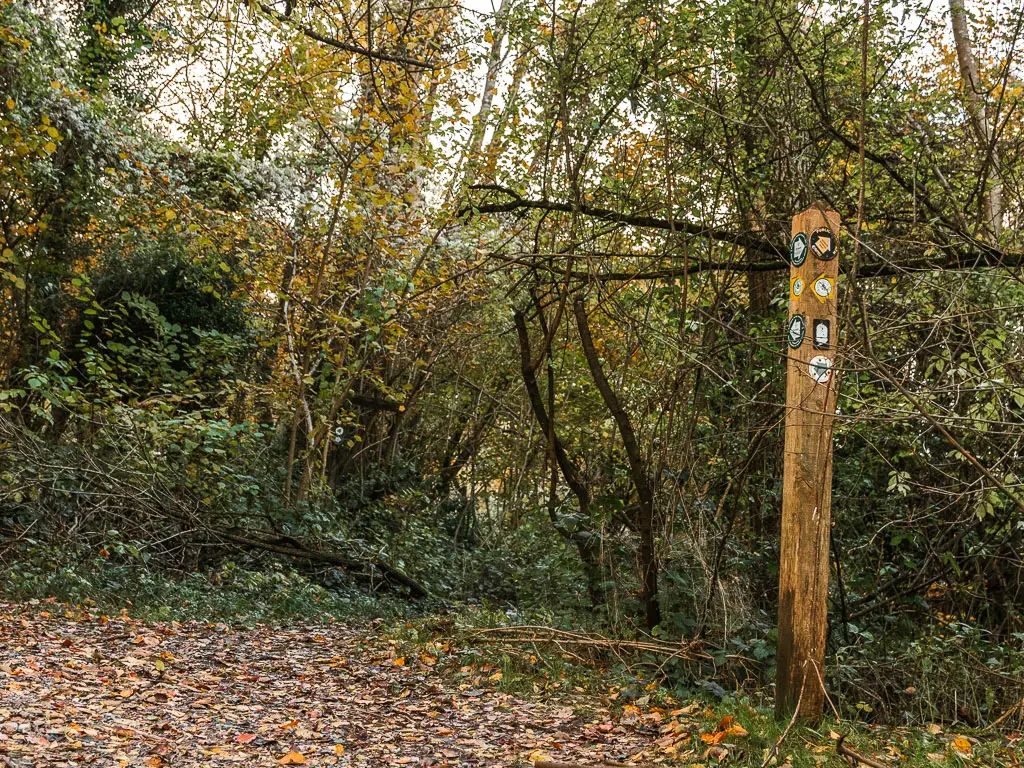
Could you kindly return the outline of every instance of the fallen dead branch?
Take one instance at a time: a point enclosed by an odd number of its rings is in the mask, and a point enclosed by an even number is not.
[[[430,597],[429,590],[401,571],[378,559],[370,561],[357,560],[336,552],[310,548],[294,539],[283,541],[271,541],[259,538],[240,536],[226,531],[216,531],[217,536],[245,547],[279,554],[302,560],[324,563],[345,568],[374,568],[388,581],[406,587],[412,596],[418,598]]]
[[[570,763],[555,761],[538,761],[533,764],[534,768],[641,768],[635,764],[629,764],[625,763],[604,761],[599,763],[587,764]]]
[[[502,642],[538,644],[543,643],[561,646],[578,647],[615,652],[629,651],[692,660],[709,657],[700,650],[702,644],[697,641],[675,644],[650,640],[630,640],[611,638],[602,635],[568,631],[537,625],[522,625],[513,627],[486,628],[474,631],[471,635],[477,642]]]
[[[844,757],[852,768],[856,768],[857,764],[863,764],[875,768],[891,768],[883,762],[862,755],[844,744],[845,734],[839,737],[836,746],[836,750],[839,755]]]

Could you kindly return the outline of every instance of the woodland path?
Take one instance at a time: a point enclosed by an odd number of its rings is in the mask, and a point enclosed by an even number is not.
[[[369,626],[328,625],[259,626],[249,629],[206,623],[146,623],[123,616],[109,618],[68,612],[64,606],[42,604],[26,607],[0,604],[0,764],[11,766],[224,766],[326,765],[349,766],[516,766],[542,754],[566,762],[593,762],[636,755],[656,737],[657,730],[614,722],[606,710],[594,709],[583,715],[571,699],[548,700],[515,697],[495,689],[486,672],[460,683],[426,652],[415,658],[398,657],[394,645]]]

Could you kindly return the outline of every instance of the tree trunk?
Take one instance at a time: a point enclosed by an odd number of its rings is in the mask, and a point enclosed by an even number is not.
[[[543,434],[547,436],[549,457],[558,466],[565,481],[577,500],[581,520],[590,521],[590,491],[582,481],[555,430],[553,420],[549,419],[536,377],[536,366],[539,361],[532,361],[525,316],[518,310],[513,317],[518,335],[521,358],[521,371],[531,407]],[[590,597],[594,607],[605,604],[607,599],[600,559],[601,555],[600,535],[593,531],[569,530],[556,522],[555,527],[559,534],[575,544],[582,563]]]
[[[968,113],[979,149],[985,156],[984,170],[987,182],[987,191],[983,193],[984,205],[985,230],[996,240],[1000,237],[1003,225],[1003,187],[999,170],[999,157],[996,147],[995,132],[987,117],[977,62],[973,48],[964,0],[950,0],[950,14],[959,67],[963,81]]]
[[[482,91],[480,108],[474,120],[466,151],[466,167],[464,184],[472,184],[481,161],[480,154],[488,126],[495,93],[496,94],[502,58],[502,43],[507,31],[510,0],[502,0],[495,15],[493,29],[489,30],[492,36],[491,45],[487,60],[487,68]]]
[[[604,373],[591,336],[585,306],[582,300],[577,299],[574,303],[574,310],[585,357],[596,385],[619,430],[627,456],[630,472],[639,500],[636,522],[637,531],[640,538],[639,556],[640,576],[647,628],[652,629],[660,623],[661,619],[658,597],[658,566],[654,532],[654,495],[647,467],[639,448],[631,421]]]

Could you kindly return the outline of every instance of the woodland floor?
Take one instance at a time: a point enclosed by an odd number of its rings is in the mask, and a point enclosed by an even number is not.
[[[78,766],[215,768],[233,763],[242,766],[527,766],[539,759],[584,765],[608,761],[653,765],[813,768],[846,764],[836,753],[838,733],[829,728],[793,730],[749,707],[724,716],[706,704],[691,702],[681,708],[612,704],[610,696],[581,695],[576,690],[512,694],[502,672],[476,650],[466,656],[432,629],[433,640],[410,642],[393,628],[340,624],[295,624],[247,628],[200,622],[146,622],[123,616],[96,616],[52,602],[33,601],[24,607],[0,603],[0,766],[13,768]],[[880,729],[848,722],[836,726],[878,764],[911,768],[1024,767],[1024,740],[1017,720],[1024,716],[1024,702],[1002,718],[1011,729],[981,731],[974,736],[938,725]],[[566,680],[539,680],[562,687]]]
[[[42,604],[27,608],[0,604],[0,762],[10,766],[213,766],[232,763],[248,765],[431,766],[525,766],[542,754],[561,761],[582,762],[627,758],[658,739],[658,729],[612,721],[607,710],[592,709],[586,715],[567,698],[552,701],[515,697],[488,686],[486,672],[478,688],[440,672],[435,657],[404,658],[374,629],[337,624],[243,629],[204,623],[145,623],[124,617],[98,617]]]

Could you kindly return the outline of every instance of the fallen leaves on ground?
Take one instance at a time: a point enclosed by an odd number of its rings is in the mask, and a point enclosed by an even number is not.
[[[591,763],[635,757],[657,737],[663,716],[637,711],[622,719],[586,700],[519,698],[487,686],[501,679],[493,674],[471,688],[444,676],[434,655],[396,657],[393,645],[372,628],[335,625],[239,628],[207,623],[145,623],[126,617],[96,617],[55,605],[28,608],[0,604],[0,763],[17,768],[43,765],[53,768],[85,765],[175,767],[264,766],[487,766],[520,765],[540,753],[564,762]]]
[[[737,723],[733,716],[725,716],[719,723],[712,733],[701,734],[701,740],[706,743],[716,745],[731,737],[744,737],[748,735],[747,730]]]

